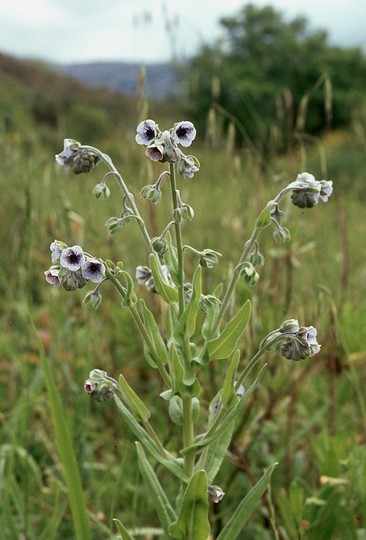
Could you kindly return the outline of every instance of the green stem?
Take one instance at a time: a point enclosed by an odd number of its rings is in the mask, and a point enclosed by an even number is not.
[[[135,322],[136,326],[138,327],[139,331],[149,350],[154,351],[154,359],[157,365],[159,371],[166,385],[170,388],[172,383],[171,378],[169,374],[166,370],[163,364],[160,362],[159,355],[156,353],[154,345],[151,340],[149,335],[146,330],[142,320],[135,306],[131,305],[129,307]]]
[[[134,198],[132,194],[129,190],[121,175],[117,170],[114,165],[110,157],[99,150],[91,146],[84,146],[83,144],[82,148],[95,153],[111,172],[115,176],[116,180],[125,196],[133,212],[137,219],[138,224],[145,242],[148,248],[149,252],[152,252],[151,239],[148,232],[143,219],[142,218],[135,203]]]
[[[148,433],[154,441],[159,451],[163,456],[166,460],[167,456],[167,455],[165,450],[162,444],[155,431],[151,425],[148,421],[144,421],[143,424],[144,427]]]
[[[184,253],[180,222],[174,219],[178,265],[178,270],[179,284],[178,289],[179,311],[179,317],[183,314],[185,308],[184,287]],[[193,415],[192,398],[188,396],[183,398],[183,443],[184,447],[191,446],[194,440],[194,428]],[[173,163],[170,163],[170,181],[173,212],[178,206],[178,199],[175,174],[175,168]],[[191,366],[191,354],[189,338],[186,333],[183,340],[185,363],[185,370],[186,374],[190,374]],[[195,458],[195,454],[193,453],[184,457],[184,469],[189,479],[193,474]]]
[[[265,348],[258,350],[257,352],[248,363],[237,380],[235,384],[235,391],[237,391],[245,379],[257,364],[261,356],[266,352]]]
[[[157,362],[158,369],[164,381],[168,387],[171,387],[171,379],[163,364],[158,362],[159,355],[156,353],[154,345],[143,323],[135,305],[131,304],[129,307],[131,313],[142,338],[145,342],[147,346],[151,351],[155,352],[154,358]],[[106,274],[107,278],[111,281],[118,291],[121,297],[124,299],[126,294],[126,290],[119,281],[109,269],[106,265]]]
[[[174,219],[174,225],[175,231],[177,252],[178,264],[178,269],[179,285],[178,289],[179,301],[179,315],[183,314],[185,302],[184,301],[184,290],[183,286],[184,280],[184,265],[183,246],[181,230],[180,223]],[[178,206],[177,187],[176,189],[175,171],[174,164],[170,162],[170,180],[171,192],[173,208],[173,212]]]
[[[228,286],[224,297],[221,306],[217,319],[213,328],[213,333],[215,333],[226,311],[229,304],[230,298],[232,294],[239,277],[239,273],[234,271],[230,282]],[[249,255],[251,250],[255,243],[260,233],[260,229],[256,227],[253,231],[251,236],[244,246],[243,251],[239,260],[236,266],[239,266],[246,261]]]
[[[183,434],[184,448],[192,445],[194,441],[194,429],[192,405],[192,399],[189,397],[183,397]],[[195,453],[190,453],[184,457],[184,469],[188,477],[191,478],[194,468],[195,457]]]

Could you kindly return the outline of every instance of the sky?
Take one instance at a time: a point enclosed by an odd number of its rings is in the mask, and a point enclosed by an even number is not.
[[[211,43],[222,35],[218,21],[223,16],[234,15],[246,4],[245,0],[31,0],[1,0],[0,5],[0,52],[23,58],[35,58],[56,63],[71,63],[101,61],[126,61],[147,63],[170,61],[174,55],[179,59],[185,59],[193,55],[203,43]],[[311,30],[326,30],[331,44],[349,47],[360,46],[366,51],[366,17],[365,0],[347,0],[347,2],[331,0],[253,0],[254,4],[260,7],[269,5],[282,12],[287,21],[299,15],[307,17]]]

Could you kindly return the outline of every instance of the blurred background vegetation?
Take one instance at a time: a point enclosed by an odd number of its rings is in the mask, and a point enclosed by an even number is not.
[[[153,235],[159,233],[170,218],[168,201],[157,208],[138,198],[141,187],[157,178],[165,165],[148,162],[134,141],[135,125],[150,116],[164,129],[185,118],[193,121],[199,130],[193,153],[201,160],[201,172],[192,180],[179,180],[183,200],[195,208],[196,219],[184,228],[184,241],[199,249],[209,247],[223,253],[222,262],[205,275],[206,293],[227,277],[227,261],[235,265],[259,209],[302,170],[334,181],[334,195],[328,203],[306,211],[288,207],[288,223],[293,238],[288,244],[275,245],[269,233],[262,235],[261,250],[267,258],[256,289],[238,286],[235,302],[239,305],[250,296],[255,310],[242,346],[244,364],[260,340],[287,317],[318,327],[321,354],[296,365],[269,354],[267,373],[237,429],[227,459],[217,481],[227,493],[223,501],[212,509],[214,536],[265,467],[279,460],[270,490],[240,538],[258,540],[277,539],[366,539],[366,348],[366,268],[364,207],[366,200],[366,59],[361,50],[331,47],[324,32],[310,33],[304,18],[286,23],[274,9],[249,6],[235,17],[223,20],[230,46],[205,46],[188,65],[175,66],[182,88],[182,97],[151,101],[144,96],[143,70],[134,99],[105,89],[90,89],[39,62],[25,62],[0,54],[0,242],[1,300],[0,369],[0,523],[2,539],[73,539],[74,532],[35,339],[29,324],[29,309],[51,362],[80,469],[95,540],[111,537],[112,517],[121,518],[132,530],[142,523],[158,526],[137,469],[133,439],[125,429],[112,404],[91,403],[81,388],[91,369],[98,367],[116,377],[121,370],[153,411],[153,424],[170,450],[174,450],[176,433],[163,401],[155,399],[162,383],[148,370],[130,318],[106,287],[100,311],[91,313],[82,304],[82,294],[56,290],[45,283],[43,273],[50,265],[49,243],[56,238],[100,256],[121,261],[133,275],[135,267],[148,261],[134,224],[111,237],[103,226],[106,220],[120,211],[120,197],[115,185],[109,201],[95,201],[90,193],[104,172],[97,167],[90,175],[70,176],[54,163],[54,154],[61,152],[64,137],[74,138],[108,152],[135,195]],[[204,404],[209,402],[222,379],[223,364],[213,365],[202,384]],[[159,299],[146,295],[146,301],[159,313]],[[136,537],[151,539],[151,530]],[[175,488],[163,477],[168,492]]]

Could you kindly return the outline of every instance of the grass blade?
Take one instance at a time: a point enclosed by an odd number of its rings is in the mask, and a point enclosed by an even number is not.
[[[275,463],[271,466],[270,466],[258,482],[253,487],[247,495],[241,502],[230,519],[225,526],[217,538],[217,540],[235,540],[250,517],[267,487],[270,481],[272,473],[277,463]]]
[[[91,534],[84,498],[79,471],[76,461],[75,455],[71,444],[71,440],[64,416],[64,410],[61,403],[46,354],[36,328],[32,320],[30,321],[36,337],[44,375],[48,394],[50,411],[55,433],[58,450],[64,473],[66,486],[76,534],[77,540],[90,540]]]

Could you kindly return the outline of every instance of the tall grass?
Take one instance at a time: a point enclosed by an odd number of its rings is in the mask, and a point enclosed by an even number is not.
[[[141,348],[128,315],[110,298],[97,313],[87,311],[77,294],[62,294],[44,285],[43,272],[48,266],[48,244],[57,234],[70,244],[81,243],[87,250],[103,257],[121,259],[131,272],[137,264],[146,264],[145,254],[137,248],[135,224],[110,238],[103,226],[107,219],[118,212],[119,200],[95,201],[90,192],[99,179],[98,168],[86,177],[67,176],[53,164],[53,155],[46,154],[36,139],[31,143],[3,132],[0,149],[0,173],[2,226],[0,230],[1,310],[0,360],[1,364],[0,521],[2,539],[76,538],[58,446],[50,415],[39,352],[28,321],[29,308],[49,360],[81,480],[93,538],[108,538],[114,532],[112,518],[119,517],[133,531],[142,512],[153,528],[158,522],[146,499],[134,456],[133,440],[110,405],[96,407],[82,392],[82,383],[96,364],[115,376],[122,370],[134,387],[149,400],[150,388],[160,383],[146,376]],[[334,179],[335,199],[308,219],[301,219],[301,209],[291,209],[292,242],[276,248],[269,236],[265,237],[262,250],[269,261],[254,292],[243,285],[237,288],[237,303],[251,296],[255,313],[245,349],[250,357],[251,340],[257,341],[290,314],[306,322],[316,321],[322,353],[294,368],[269,356],[266,380],[253,397],[237,430],[218,483],[225,485],[226,498],[215,510],[217,531],[268,464],[281,461],[273,477],[271,493],[254,515],[242,538],[271,539],[270,519],[280,539],[306,538],[310,540],[356,538],[364,526],[366,490],[365,400],[363,390],[366,373],[364,334],[366,322],[366,263],[363,241],[366,224],[361,218],[366,197],[363,142],[349,133],[331,133],[322,141],[329,179]],[[239,255],[245,231],[264,203],[277,191],[277,174],[289,181],[306,168],[320,178],[324,161],[316,145],[307,143],[302,154],[296,151],[271,163],[276,176],[264,172],[263,165],[253,153],[232,154],[203,146],[197,150],[202,172],[182,185],[183,199],[194,207],[201,232],[193,238],[188,224],[183,232],[187,243],[219,250],[234,261]],[[149,166],[124,134],[118,144],[106,140],[107,149],[137,198],[139,189],[151,180]],[[216,366],[202,386],[208,403],[222,375]],[[163,423],[163,404],[150,399],[149,405],[156,423]],[[161,224],[151,208],[141,200],[141,207],[158,233]],[[174,425],[160,425],[167,446],[174,446]],[[227,279],[219,264],[206,279]]]

